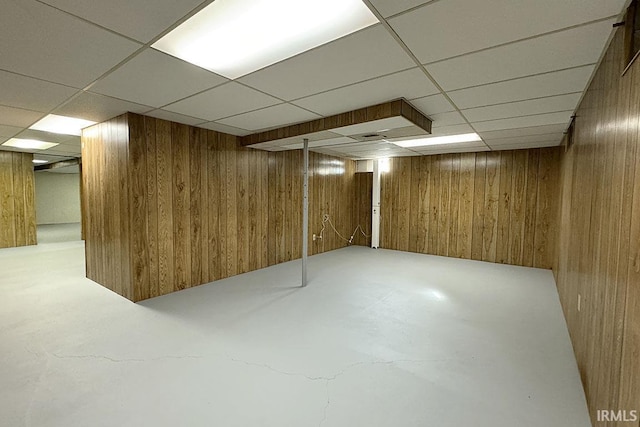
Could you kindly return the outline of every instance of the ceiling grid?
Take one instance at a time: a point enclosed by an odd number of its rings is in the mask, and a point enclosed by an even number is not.
[[[0,36],[9,42],[0,47],[0,144],[12,138],[56,138],[27,128],[50,113],[100,121],[129,111],[242,136],[402,98],[433,120],[433,136],[477,132],[483,140],[479,143],[406,149],[383,142],[365,142],[333,133],[315,141],[313,150],[355,159],[448,152],[527,148],[558,145],[611,36],[613,26],[626,4],[626,0],[540,0],[471,2],[467,0],[362,0],[379,22],[232,80],[154,49],[152,45],[211,4],[213,0],[157,1],[151,6],[147,0],[84,1],[62,0],[1,0]],[[80,145],[78,137],[65,136],[56,139],[58,145],[41,153],[52,156],[80,156]],[[395,134],[412,136],[408,125],[403,133],[399,127]],[[299,142],[287,141],[291,149]]]

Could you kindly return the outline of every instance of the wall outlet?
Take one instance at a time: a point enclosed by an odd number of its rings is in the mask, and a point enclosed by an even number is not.
[[[577,307],[578,312],[582,311],[581,310],[581,294],[578,294]]]
[[[312,235],[312,240],[315,241],[316,241],[317,237],[315,233]]]

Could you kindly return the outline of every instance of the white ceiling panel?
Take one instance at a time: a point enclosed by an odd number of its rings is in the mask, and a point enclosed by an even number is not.
[[[29,139],[33,139],[41,141],[56,143],[61,144],[80,144],[80,137],[76,136],[66,135],[47,132],[36,130],[27,129],[20,132],[17,136],[18,138]]]
[[[0,0],[0,30],[4,43],[0,44],[1,67],[6,70],[79,88],[83,88],[139,48],[139,44],[100,28],[41,3],[31,0],[12,1]]]
[[[462,109],[491,105],[561,94],[580,92],[584,90],[595,68],[595,64],[570,69],[516,79],[449,92],[448,94],[458,107]]]
[[[360,31],[261,70],[244,77],[238,80],[248,85],[286,100],[292,100],[414,67],[416,65],[381,24]]]
[[[425,97],[411,100],[411,104],[419,110],[424,114],[428,116],[448,112],[455,111],[455,107],[447,100],[445,96],[441,94],[434,95]]]
[[[344,136],[359,135],[365,133],[378,133],[388,129],[401,128],[411,126],[414,124],[407,119],[401,116],[395,116],[387,118],[343,127],[332,129],[330,131]]]
[[[0,125],[0,137],[12,137],[18,133],[23,128],[19,127],[9,126],[4,125]]]
[[[491,0],[479,1],[457,0],[448,0],[436,2],[389,20],[393,28],[422,63],[428,63],[518,40],[620,14],[626,0],[613,0],[609,1],[593,0],[588,1],[582,0]]]
[[[395,138],[415,136],[426,136],[431,135],[423,129],[417,126],[413,125],[414,126],[410,126],[399,128],[395,128],[384,132],[384,134],[388,139]]]
[[[314,148],[326,146],[333,146],[352,143],[357,143],[357,141],[351,138],[345,137],[340,137],[336,138],[326,139],[314,141],[309,141],[309,147]],[[303,149],[303,143],[296,143],[294,144],[284,145],[284,148],[289,149]]]
[[[572,115],[573,111],[560,112],[527,116],[473,123],[474,128],[479,132],[491,131],[495,130],[508,129],[556,124],[568,124]]]
[[[75,94],[79,90],[72,88],[57,84],[47,82],[7,72],[0,71],[0,104],[42,112],[48,112]]]
[[[526,149],[535,148],[552,147],[560,145],[561,141],[557,140],[549,140],[547,141],[534,142],[526,143],[516,143],[509,145],[497,145],[499,146],[490,145],[491,149],[495,151],[505,150]]]
[[[372,5],[378,10],[383,17],[387,18],[389,17],[405,11],[421,5],[432,1],[434,0],[371,0]]]
[[[0,125],[4,125],[24,128],[30,126],[37,121],[46,115],[46,114],[29,110],[10,107],[0,105]]]
[[[41,0],[46,3],[127,36],[146,43],[173,24],[173,23],[187,14],[202,2],[202,0],[154,0],[151,4],[146,0],[85,0],[81,1],[73,0]]]
[[[290,104],[281,104],[219,120],[218,122],[226,125],[255,131],[268,128],[279,127],[293,124],[313,120],[321,117],[320,116]]]
[[[456,124],[458,125],[453,125],[437,127],[432,129],[431,136],[442,136],[471,133],[475,131],[470,125],[466,124]]]
[[[429,155],[445,153],[455,153],[468,152],[483,151],[487,151],[490,149],[482,141],[478,141],[473,143],[457,144],[444,144],[435,146],[415,147],[410,150],[420,154],[425,155]]]
[[[455,125],[465,124],[466,122],[464,118],[461,114],[456,111],[452,112],[428,115],[432,122],[432,127],[434,128],[445,127]]]
[[[213,122],[202,123],[197,126],[199,127],[212,130],[219,132],[237,136],[244,136],[252,133],[251,131],[244,129],[237,128],[218,123],[211,121]]]
[[[531,135],[522,136],[506,138],[494,139],[485,139],[485,142],[493,148],[494,147],[518,144],[524,144],[540,142],[555,141],[558,143],[563,140],[564,135],[563,131],[558,133]]]
[[[301,142],[305,138],[312,142],[324,140],[334,140],[339,138],[342,139],[341,135],[333,132],[327,131],[320,131],[296,136],[269,141],[262,143],[250,145],[250,147],[255,148],[269,147],[286,146],[297,143]],[[348,138],[352,142],[356,140]]]
[[[183,114],[204,119],[204,121],[212,121],[278,104],[282,102],[275,98],[237,83],[231,82],[167,106],[163,109]]]
[[[612,30],[613,19],[584,26],[459,57],[427,66],[428,70],[439,84],[447,91],[485,84],[573,67],[596,63]]]
[[[84,92],[63,106],[55,110],[54,114],[89,120],[97,122],[102,122],[128,112],[139,113],[141,114],[151,110],[151,107],[133,103],[105,96]]]
[[[204,121],[201,119],[188,116],[160,109],[156,109],[145,113],[145,115],[156,118],[164,120],[171,121],[188,125],[193,126],[198,125]]]
[[[568,122],[557,124],[529,127],[491,131],[480,132],[479,134],[483,139],[488,140],[510,138],[515,138],[524,136],[548,134],[553,134],[564,133],[568,126]]]
[[[400,98],[412,99],[434,94],[440,92],[419,68],[415,68],[397,73],[333,90],[294,101],[293,103],[307,109],[326,116],[353,110]]]
[[[583,93],[575,93],[569,94],[509,103],[463,110],[462,113],[471,123],[506,118],[570,110],[574,110]]]
[[[160,107],[221,84],[229,80],[213,73],[152,49],[146,50],[91,87],[90,91],[110,96],[141,104]]]

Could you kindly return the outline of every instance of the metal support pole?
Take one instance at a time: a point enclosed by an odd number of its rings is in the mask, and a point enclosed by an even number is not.
[[[373,172],[372,195],[372,217],[371,248],[378,248],[380,241],[380,216],[381,188],[380,184],[381,174],[381,160],[373,160]]]
[[[309,159],[308,144],[309,140],[305,138],[303,142],[303,201],[302,236],[302,287],[307,286],[307,269],[308,247],[308,173]]]

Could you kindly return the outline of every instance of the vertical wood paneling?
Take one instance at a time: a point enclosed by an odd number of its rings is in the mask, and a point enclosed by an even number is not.
[[[475,167],[475,153],[466,153],[461,155],[460,159],[459,186],[458,218],[457,241],[457,257],[461,258],[472,259],[473,226],[474,221],[475,191],[474,179]]]
[[[537,258],[554,258],[556,280],[584,386],[592,421],[597,424],[597,409],[634,410],[640,401],[640,296],[638,291],[640,287],[640,153],[638,149],[640,124],[640,62],[635,62],[623,76],[623,38],[620,29],[612,41],[576,113],[574,137],[569,150],[562,155],[559,177],[561,192],[558,227],[547,234],[535,233],[535,250]],[[553,170],[547,170],[551,153],[542,151],[540,157],[539,174],[545,186],[554,186],[558,177]],[[547,222],[552,214],[544,201],[538,203],[537,222]],[[547,240],[556,241],[556,254],[539,251]],[[578,312],[578,295],[582,306]]]
[[[174,291],[174,270],[175,266],[174,249],[173,181],[173,169],[172,162],[173,154],[171,140],[172,140],[171,123],[166,121],[156,120],[157,179],[158,227],[158,254],[159,278],[158,289],[160,296]]]
[[[158,215],[159,211],[158,204],[157,158],[156,131],[156,120],[144,118],[144,131],[146,151],[146,163],[147,201],[146,206],[147,224],[147,244],[149,271],[149,297],[154,297],[160,295],[159,285],[160,281],[159,277],[158,220]]]
[[[558,148],[513,151],[469,153],[394,159],[391,171],[382,176],[382,214],[381,241],[384,248],[487,261],[547,268],[552,268],[555,241],[550,234],[554,229],[558,198],[557,183],[559,165]],[[409,189],[409,195],[403,193],[402,188]],[[402,226],[404,216],[408,231]],[[408,214],[398,206],[408,208]],[[541,164],[545,169],[540,172]]]
[[[32,245],[36,244],[35,206],[34,199],[34,186],[33,155],[28,153],[0,151],[0,248]]]
[[[182,290],[191,286],[191,258],[190,254],[191,242],[190,192],[189,149],[188,143],[189,139],[189,127],[183,124],[173,123],[171,131],[172,164],[173,188],[173,206],[174,260],[174,290]]]
[[[487,160],[486,153],[477,153],[473,156],[475,165],[468,165],[473,173],[473,185],[474,189],[473,210],[472,227],[471,246],[471,258],[475,260],[483,260],[483,247],[484,241],[483,237],[484,227],[486,179],[487,167]]]
[[[237,137],[134,114],[127,114],[87,129],[83,132],[83,179],[86,229],[87,276],[133,301],[165,294],[300,257],[301,250],[302,155],[300,151],[270,153],[239,147]],[[320,233],[323,214],[328,214],[339,233],[348,238],[354,230],[355,162],[312,153],[311,166],[310,235]],[[316,254],[348,245],[327,227],[324,240],[309,244]],[[370,224],[364,223],[365,231],[370,233]]]

